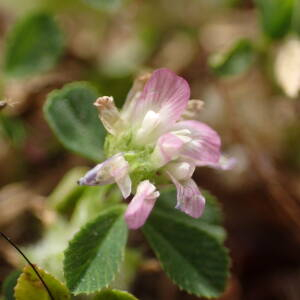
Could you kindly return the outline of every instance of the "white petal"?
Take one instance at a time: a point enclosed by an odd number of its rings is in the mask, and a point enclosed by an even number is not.
[[[280,84],[284,91],[289,97],[294,98],[297,96],[300,89],[300,40],[297,38],[290,38],[281,46],[278,52],[275,62],[275,74],[279,84]]]
[[[131,192],[131,187],[132,185],[131,180],[128,174],[123,175],[125,176],[115,178],[115,180],[122,194],[125,199],[130,196]]]
[[[183,181],[188,179],[191,178],[192,174],[194,173],[195,167],[193,164],[188,162],[183,161],[181,162],[172,162],[166,165],[164,169],[170,174],[175,178],[179,181]]]
[[[116,181],[124,197],[126,198],[130,195],[131,191],[131,181],[129,175],[129,166],[128,162],[124,158],[122,153],[118,153],[92,169],[86,173],[86,175],[80,179],[78,183],[81,185],[103,185],[110,184]]]

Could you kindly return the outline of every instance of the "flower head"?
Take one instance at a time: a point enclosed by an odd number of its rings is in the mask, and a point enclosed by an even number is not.
[[[112,97],[101,97],[96,100],[95,105],[99,112],[99,118],[109,133],[105,142],[105,153],[109,158],[95,167],[79,180],[80,185],[103,185],[117,183],[125,199],[134,191],[135,195],[128,206],[125,216],[126,222],[130,228],[135,229],[143,225],[150,213],[159,195],[155,188],[162,183],[173,182],[177,189],[177,203],[176,207],[196,219],[202,215],[205,204],[205,199],[192,178],[196,166],[208,166],[221,169],[227,169],[231,167],[233,161],[222,156],[220,152],[221,142],[218,134],[206,124],[192,120],[179,120],[188,106],[190,91],[188,83],[184,79],[167,69],[159,69],[153,72],[151,76],[147,75],[137,79],[127,97],[123,108],[120,112],[116,107]]]

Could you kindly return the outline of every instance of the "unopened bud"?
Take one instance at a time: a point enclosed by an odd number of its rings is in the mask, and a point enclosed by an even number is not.
[[[124,128],[124,124],[121,118],[120,113],[116,106],[114,102],[113,97],[105,96],[104,96],[97,99],[94,104],[97,108],[99,112],[99,117],[107,131],[113,135],[115,135]]]

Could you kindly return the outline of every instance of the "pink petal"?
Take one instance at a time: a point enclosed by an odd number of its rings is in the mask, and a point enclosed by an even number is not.
[[[194,218],[199,218],[203,213],[205,206],[205,199],[201,193],[198,187],[194,181],[191,178],[185,181],[181,182],[177,181],[174,177],[169,174],[172,180],[176,187],[177,191],[177,203],[176,208],[179,209]]]
[[[168,115],[168,122],[174,122],[178,120],[185,109],[187,105],[190,95],[190,89],[188,84],[185,79],[181,78],[171,71],[167,69],[163,68],[155,71],[149,80],[146,84],[141,96],[141,99],[139,104],[144,111],[152,110],[156,112],[160,111],[162,109],[164,113]]]
[[[147,180],[142,182],[138,185],[136,194],[129,204],[125,214],[125,219],[130,229],[136,229],[143,226],[151,211],[155,204],[156,200],[159,196],[159,192],[156,191],[156,187]]]
[[[190,89],[188,84],[185,79],[181,78],[171,71],[167,69],[159,69],[154,71],[151,77],[147,82],[142,93],[135,101],[135,108],[129,112],[124,110],[123,114],[129,120],[134,123],[137,128],[140,128],[146,115],[150,111],[159,115],[159,124],[156,124],[151,137],[153,140],[163,133],[168,131],[172,126],[180,117],[187,105],[190,94]],[[125,105],[125,110],[128,108]]]
[[[188,129],[191,133],[192,142],[186,143],[181,152],[181,156],[189,158],[193,160],[197,166],[202,166],[208,164],[212,164],[217,163],[220,159],[220,151],[221,143],[220,138],[216,131],[215,131],[207,125],[203,123],[196,121],[189,120],[191,121],[182,121],[175,124],[172,130],[177,130]]]
[[[146,83],[150,78],[151,77],[151,73],[147,73],[140,76],[139,76],[135,79],[133,84],[130,90],[127,95],[125,102],[122,109],[122,116],[126,121],[133,120],[130,118],[132,118],[134,111],[135,108]]]
[[[166,164],[170,161],[177,158],[184,144],[184,143],[180,138],[175,135],[170,133],[167,133],[163,135],[158,139],[156,146],[152,155],[152,160],[156,167],[158,168]]]

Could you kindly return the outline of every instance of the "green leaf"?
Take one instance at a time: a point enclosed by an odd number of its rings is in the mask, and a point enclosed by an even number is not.
[[[77,167],[72,169],[68,172],[65,175],[55,188],[49,197],[48,200],[51,206],[59,212],[63,212],[67,210],[70,206],[74,206],[76,202],[85,190],[85,186],[79,186],[77,183],[78,179],[84,175],[88,170],[86,167]]]
[[[2,294],[4,295],[4,299],[7,300],[15,300],[14,293],[14,289],[17,283],[17,280],[19,276],[20,276],[22,272],[19,270],[14,270],[16,271],[12,271],[4,281],[2,287]]]
[[[234,45],[230,50],[225,53],[218,53],[211,56],[209,60],[210,65],[218,76],[230,76],[239,75],[244,72],[248,70],[254,61],[255,57],[255,52],[253,46],[249,40],[242,39],[234,44]]]
[[[60,29],[56,23],[52,15],[45,13],[38,13],[27,17],[26,17],[18,22],[12,29],[8,36],[7,45],[5,56],[4,68],[6,73],[10,76],[25,76],[46,71],[53,67],[57,62],[63,51],[64,46],[63,35]]]
[[[127,292],[123,291],[107,289],[102,291],[97,295],[92,299],[94,300],[137,300],[137,298]]]
[[[97,218],[90,222],[78,232],[69,244],[69,246],[65,252],[64,269],[67,285],[71,291],[75,294],[96,292],[107,286],[114,278],[120,266],[123,259],[128,230],[124,220],[124,206],[117,206],[102,212]]]
[[[61,142],[66,148],[90,159],[98,162],[102,157],[102,149],[105,135],[105,131],[98,117],[97,111],[93,104],[98,95],[96,90],[93,87],[86,83],[80,82],[68,84],[61,89],[52,92],[47,96],[47,101],[44,107],[44,114],[50,126]]]
[[[210,297],[217,297],[224,291],[229,272],[229,260],[227,251],[213,235],[199,224],[195,222],[190,222],[187,218],[180,217],[168,208],[160,206],[157,206],[151,215],[148,221],[142,229],[146,237],[161,263],[163,268],[169,277],[182,289],[197,296]]]
[[[116,277],[112,283],[110,284],[110,288],[125,290],[129,289],[132,285],[135,279],[142,261],[142,255],[140,249],[132,248],[128,248],[127,246],[125,253],[124,260]]]
[[[78,229],[86,223],[91,220],[98,216],[100,211],[120,203],[121,199],[122,199],[119,191],[115,185],[105,185],[103,186],[93,186],[95,187],[86,186],[84,191],[82,195],[78,199],[70,220],[70,226]]]
[[[16,285],[15,290],[15,296],[16,300],[49,300],[50,298],[48,293],[46,289],[34,271],[31,266],[28,265],[24,267],[23,272],[19,278]],[[50,274],[40,268],[36,267],[36,268],[43,279],[55,300],[66,300],[70,299],[70,295],[68,290],[63,284]]]
[[[196,219],[192,218],[179,210],[175,209],[176,203],[176,189],[170,188],[162,191],[159,200],[156,204],[157,208],[167,212],[176,220],[180,220],[185,223],[199,228],[214,236],[218,241],[223,242],[226,237],[226,233],[222,226],[222,213],[220,208],[217,199],[208,192],[202,190],[203,195],[205,196],[206,202],[204,213],[201,218]]]
[[[300,33],[300,1],[298,1],[294,0],[294,6],[292,14],[291,27],[292,32],[296,33],[299,37]]]
[[[263,30],[266,35],[271,38],[276,39],[281,38],[290,30],[291,20],[294,2],[299,0],[255,0],[258,9],[260,13],[261,21]]]

